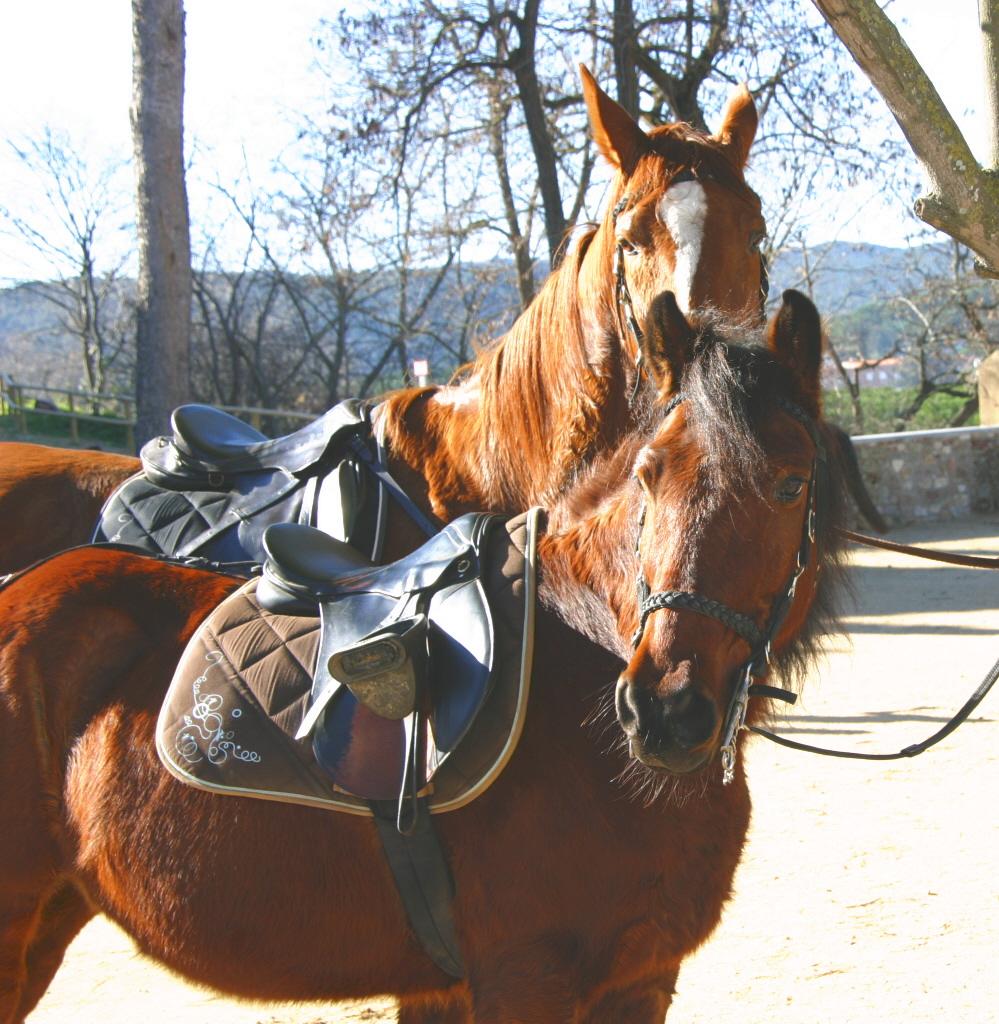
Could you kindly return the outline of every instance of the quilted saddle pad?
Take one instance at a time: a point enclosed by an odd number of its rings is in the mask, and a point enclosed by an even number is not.
[[[261,608],[255,598],[257,580],[253,578],[225,601],[200,625],[181,658],[159,716],[156,739],[159,756],[168,770],[181,781],[212,792],[286,801],[370,816],[369,803],[334,784],[315,761],[310,737],[294,739],[307,708],[320,646],[320,617],[273,614]],[[516,747],[526,714],[533,649],[535,580],[535,547],[540,513],[534,509],[492,531],[483,579],[493,617],[497,668],[489,694],[467,734],[440,767],[423,793],[432,812],[440,813],[460,808],[485,790],[500,773]],[[398,765],[379,762],[378,730],[399,726],[358,706],[358,747],[369,744],[374,754],[363,765],[368,776],[383,774],[385,787],[398,791]]]

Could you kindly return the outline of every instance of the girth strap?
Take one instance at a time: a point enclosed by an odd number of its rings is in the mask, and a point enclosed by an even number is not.
[[[429,812],[425,806],[415,819],[413,830],[405,835],[399,832],[396,821],[397,808],[395,801],[371,801],[370,805],[386,857],[409,920],[423,948],[437,966],[452,977],[464,978],[464,971],[452,914],[454,887],[453,879]]]

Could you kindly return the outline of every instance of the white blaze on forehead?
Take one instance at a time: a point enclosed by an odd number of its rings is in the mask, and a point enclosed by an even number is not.
[[[623,236],[630,230],[632,221],[634,216],[634,210],[629,210],[618,217],[616,224],[616,231],[619,236]]]
[[[692,289],[701,253],[707,209],[707,196],[702,185],[695,181],[685,181],[674,185],[664,194],[657,207],[657,216],[670,232],[675,246],[675,263],[673,289],[678,305],[686,316],[691,312]]]

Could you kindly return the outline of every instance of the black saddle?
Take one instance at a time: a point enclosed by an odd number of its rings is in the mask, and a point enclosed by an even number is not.
[[[234,475],[278,469],[298,478],[319,471],[333,441],[356,428],[367,419],[359,402],[352,400],[338,404],[316,420],[285,436],[269,439],[251,426],[223,411],[208,405],[191,404],[178,407],[171,416],[172,435],[154,439],[145,445],[140,454],[147,478],[168,487],[186,486],[225,489]]]
[[[453,522],[410,555],[385,567],[362,566],[349,547],[312,529],[294,524],[275,524],[263,535],[267,558],[256,595],[261,606],[272,612],[298,614],[318,604],[322,622],[319,655],[308,706],[297,737],[311,736],[316,759],[333,781],[349,792],[371,799],[399,799],[400,829],[405,808],[416,808],[415,798],[462,739],[488,695],[493,668],[494,633],[489,604],[481,582],[481,553],[491,527],[503,517],[472,513]],[[398,723],[400,774],[395,792],[365,792],[359,764],[352,755],[359,709]]]
[[[271,440],[229,414],[205,405],[184,405],[173,413],[173,434],[152,440],[141,451],[143,471],[120,486],[106,502],[92,540],[130,544],[146,552],[226,564],[230,571],[246,571],[264,561],[262,535],[274,523],[304,523],[349,543],[375,561],[380,559],[389,497],[398,502],[428,535],[437,531],[388,473],[373,434],[368,406],[348,400],[297,432]]]

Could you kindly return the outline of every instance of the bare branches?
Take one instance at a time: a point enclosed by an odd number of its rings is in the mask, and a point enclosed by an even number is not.
[[[999,276],[999,177],[995,168],[981,168],[936,89],[888,17],[874,0],[814,0],[815,4],[885,100],[928,177],[929,192],[916,201],[915,212],[923,221],[962,242],[978,254],[989,276]],[[994,0],[982,0],[987,16],[985,30],[991,40],[989,52],[994,56],[995,20],[999,4]],[[994,65],[990,97],[996,88]]]
[[[67,137],[61,136],[45,127],[38,138],[10,144],[38,191],[38,199],[25,214],[15,214],[10,208],[0,205],[0,222],[7,233],[18,237],[52,264],[54,280],[26,285],[58,310],[61,328],[78,342],[80,357],[80,375],[86,388],[96,393],[118,386],[129,387],[134,335],[134,303],[121,275],[132,250],[126,239],[128,223],[121,194],[123,162],[115,160],[90,165]]]

